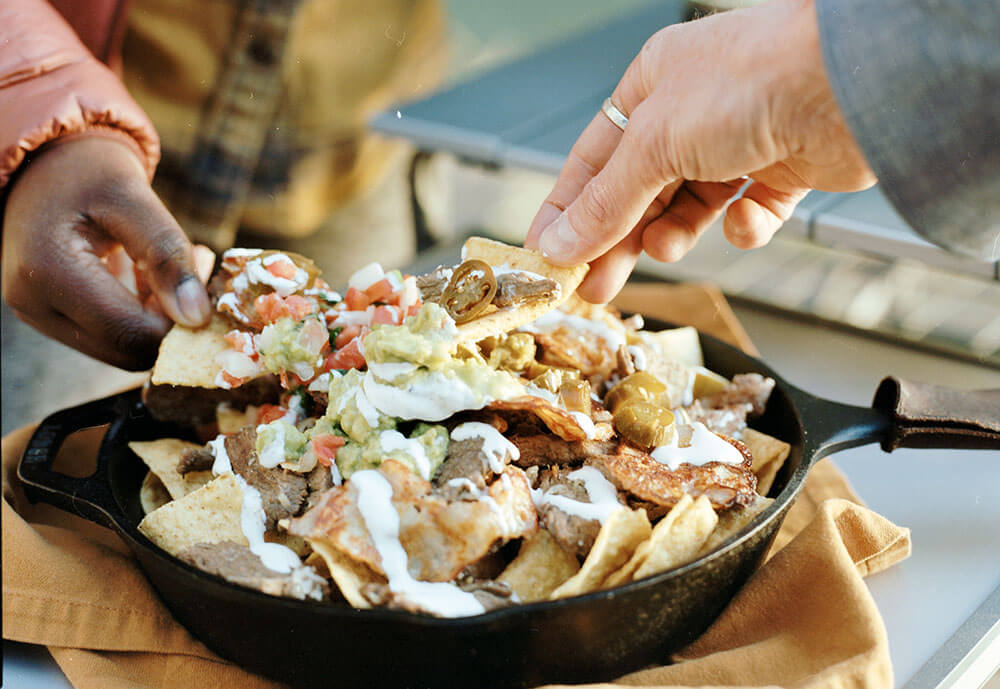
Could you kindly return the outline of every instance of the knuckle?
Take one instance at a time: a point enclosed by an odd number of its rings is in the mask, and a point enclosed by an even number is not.
[[[107,331],[109,341],[122,367],[132,370],[140,370],[152,363],[160,338],[158,334],[136,324],[126,321],[113,324]]]
[[[581,197],[580,210],[584,217],[585,221],[594,226],[602,226],[614,215],[618,202],[610,187],[598,177],[591,180],[587,186],[587,193]]]
[[[155,272],[160,274],[177,272],[178,268],[187,264],[189,256],[186,242],[168,229],[160,231],[156,237],[152,238],[147,248],[145,258],[148,268]]]

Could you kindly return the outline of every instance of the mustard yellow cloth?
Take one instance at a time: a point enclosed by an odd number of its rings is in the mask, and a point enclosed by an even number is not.
[[[779,534],[771,556],[704,635],[676,657],[676,664],[632,673],[617,683],[635,686],[851,688],[890,689],[893,681],[885,628],[862,578],[904,559],[910,552],[909,532],[860,505],[841,473],[827,460],[815,466]],[[47,646],[76,689],[277,688],[283,685],[257,677],[217,657],[170,617],[122,543],[111,531],[46,505],[29,505],[16,480],[16,464],[32,429],[26,427],[3,439],[3,638]],[[718,291],[703,286],[655,286],[627,289],[620,302],[627,309],[631,300],[639,299],[645,313],[697,328],[748,347],[749,340]],[[94,457],[99,434],[88,431],[69,438],[60,455],[61,471],[85,476]]]

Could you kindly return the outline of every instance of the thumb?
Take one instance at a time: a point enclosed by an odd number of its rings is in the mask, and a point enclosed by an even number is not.
[[[553,262],[567,265],[591,261],[604,254],[621,241],[639,223],[648,207],[670,180],[655,165],[656,156],[651,154],[652,143],[644,126],[645,118],[641,104],[632,114],[628,124],[617,146],[605,165],[588,181],[579,194],[554,221],[541,231],[538,241],[539,248]]]
[[[192,246],[182,229],[150,187],[143,182],[130,185],[115,199],[115,203],[100,210],[94,219],[102,225],[107,232],[119,240],[136,265],[137,270],[143,274],[166,315],[179,324],[190,327],[203,326],[211,316],[211,303],[199,277]]]

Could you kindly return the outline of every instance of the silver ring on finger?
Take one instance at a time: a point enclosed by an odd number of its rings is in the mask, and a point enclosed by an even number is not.
[[[624,132],[628,124],[628,117],[619,109],[614,105],[610,97],[604,99],[601,108],[602,111],[614,125]]]

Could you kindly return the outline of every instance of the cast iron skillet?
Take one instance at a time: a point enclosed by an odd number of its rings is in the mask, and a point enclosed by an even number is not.
[[[363,610],[273,597],[230,584],[173,559],[136,530],[142,514],[138,495],[145,467],[127,447],[128,441],[180,435],[181,430],[155,421],[147,413],[136,390],[58,412],[44,420],[28,443],[18,471],[30,500],[47,502],[115,530],[132,550],[152,584],[177,619],[216,653],[254,672],[298,686],[354,687],[527,686],[547,682],[603,681],[650,664],[659,664],[702,633],[757,567],[812,465],[831,452],[877,441],[888,451],[900,446],[1000,448],[1000,390],[977,399],[969,394],[884,380],[870,410],[816,398],[782,380],[769,366],[714,338],[700,336],[707,366],[727,376],[742,372],[759,372],[778,381],[765,413],[753,426],[790,443],[792,451],[770,494],[777,500],[745,529],[714,552],[682,567],[613,589],[557,601],[517,606],[470,618],[444,619],[385,610]],[[69,433],[110,423],[99,450],[96,473],[86,479],[72,478],[50,470],[58,449]],[[923,415],[913,396],[930,390]],[[649,321],[652,328],[669,326]]]

